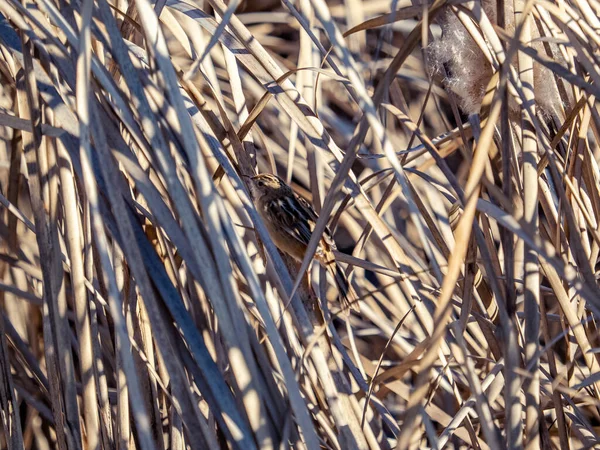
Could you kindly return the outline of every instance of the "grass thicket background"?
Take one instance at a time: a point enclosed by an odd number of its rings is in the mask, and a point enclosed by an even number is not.
[[[0,448],[12,449],[377,449],[381,448],[576,449],[598,447],[600,431],[599,332],[600,174],[599,167],[600,3],[596,0],[436,0],[432,3],[403,0],[278,1],[164,0],[0,0]],[[330,225],[338,244],[338,256],[361,298],[361,313],[340,314],[333,285],[308,256],[302,266],[277,252],[249,198],[241,175],[274,171],[290,182],[320,213],[315,235]]]

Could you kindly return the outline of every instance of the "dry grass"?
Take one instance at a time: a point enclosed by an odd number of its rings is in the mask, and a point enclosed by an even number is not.
[[[426,4],[387,0],[300,1],[129,0],[0,0],[0,417],[0,449],[260,449],[589,448],[600,446],[600,338],[596,322],[600,309],[597,263],[600,255],[600,109],[600,3],[596,0],[505,1],[439,0]],[[361,299],[361,313],[340,314],[335,289],[309,253],[301,265],[276,251],[239,175],[274,171],[293,183],[321,214],[308,252],[313,252],[326,225],[334,230],[340,257]]]

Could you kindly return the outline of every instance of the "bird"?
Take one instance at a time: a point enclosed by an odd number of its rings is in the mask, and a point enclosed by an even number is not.
[[[310,204],[303,198],[296,194],[290,186],[278,176],[270,173],[263,173],[255,176],[246,176],[251,197],[273,241],[278,248],[298,261],[302,261],[317,221],[318,216]],[[326,228],[320,241],[314,257],[332,276],[339,290],[342,310],[347,313],[349,309],[359,312],[358,299],[356,294],[336,260],[333,252],[336,248],[330,229]]]

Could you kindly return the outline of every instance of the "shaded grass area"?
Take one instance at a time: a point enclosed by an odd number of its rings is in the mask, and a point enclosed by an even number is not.
[[[0,387],[1,449],[241,449],[592,448],[598,445],[599,368],[596,317],[600,310],[597,264],[600,252],[599,93],[600,4],[595,1],[545,2],[403,1],[208,1],[0,0]],[[243,177],[263,172],[278,173],[320,214],[302,264],[277,251],[248,194]],[[337,256],[360,298],[360,313],[342,314],[334,284],[313,258],[321,235],[329,225],[338,246]]]

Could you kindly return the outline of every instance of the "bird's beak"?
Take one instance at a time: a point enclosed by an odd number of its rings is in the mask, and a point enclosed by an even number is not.
[[[247,175],[241,175],[242,178],[245,182],[249,191],[251,198],[255,199],[254,198],[255,192],[255,186],[252,177]]]

